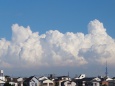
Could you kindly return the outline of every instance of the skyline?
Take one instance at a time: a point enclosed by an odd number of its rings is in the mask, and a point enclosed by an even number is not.
[[[83,73],[85,71],[87,75],[97,75],[95,74],[105,75],[106,61],[107,59],[108,63],[108,71],[111,77],[115,75],[114,71],[115,71],[114,67],[115,61],[115,28],[115,14],[114,10],[115,6],[114,7],[115,2],[114,0],[108,1],[103,1],[105,0],[99,1],[100,0],[92,1],[91,0],[85,1],[74,1],[76,0],[70,1],[52,1],[54,0],[48,1],[25,1],[19,0],[21,1],[0,1],[0,38],[0,64],[1,62],[0,69],[6,70],[6,74],[10,72],[11,74],[18,75],[21,73],[29,75],[30,74],[37,74],[38,70],[42,75],[42,73],[46,74],[46,69],[48,73],[64,74],[69,72],[73,72],[72,75],[77,74]],[[28,70],[31,73],[27,73]]]

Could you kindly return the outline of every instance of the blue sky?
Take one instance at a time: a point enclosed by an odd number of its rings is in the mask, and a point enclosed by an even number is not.
[[[39,32],[40,36],[42,34],[44,34],[50,30],[58,30],[59,32],[68,35],[65,33],[70,32],[75,33],[80,32],[86,34],[88,34],[88,23],[96,19],[103,23],[103,24],[106,29],[107,34],[114,39],[115,39],[115,1],[113,0],[89,0],[56,0],[33,0],[35,1],[27,0],[16,0],[18,1],[12,0],[0,0],[0,38],[4,38],[8,41],[11,41],[12,35],[12,28],[11,28],[13,24],[17,24],[24,27],[30,26],[31,31],[34,32]],[[101,65],[99,68],[98,74],[95,73],[97,72],[91,72],[92,70],[96,71],[95,67],[97,67],[100,65],[95,65],[94,63],[92,67],[90,64],[88,66],[84,67],[81,69],[74,66],[75,67],[70,67],[68,68],[67,66],[63,68],[63,67],[60,68],[56,66],[53,67],[55,67],[53,71],[60,74],[68,73],[68,71],[72,72],[74,70],[73,75],[77,73],[80,74],[81,73],[85,70],[87,74],[95,75],[102,74],[104,73],[105,69],[104,70],[105,65]],[[12,71],[12,67],[11,69],[6,69],[8,68],[0,67],[3,68],[5,70],[8,75],[8,71],[9,72],[13,74],[12,72],[15,72],[14,74],[16,75],[16,71]],[[111,73],[111,77],[112,75],[113,77],[115,69],[113,72],[111,69],[115,67],[110,67]],[[39,72],[45,74],[44,69],[40,68],[43,69]],[[52,68],[49,68],[48,72],[51,73]],[[61,69],[63,69],[63,73],[59,73]],[[38,72],[33,72],[31,73],[27,73],[30,74],[36,73]],[[22,69],[23,72],[23,68],[19,71],[21,72]],[[78,70],[80,70],[77,72],[75,71]],[[19,76],[21,74],[19,73],[18,73]],[[2,59],[5,61],[7,60]],[[26,72],[23,73],[26,74]]]
[[[31,28],[33,32],[39,32],[40,34],[44,33],[49,30],[54,30],[56,29],[64,33],[69,31],[70,32],[75,32],[73,33],[80,32],[87,33],[87,24],[92,20],[97,19],[101,21],[107,29],[108,34],[115,38],[114,32],[115,32],[114,27],[115,29],[115,10],[114,12],[115,4],[114,6],[115,2],[114,0],[109,1],[101,0],[87,0],[89,1],[75,0],[70,1],[64,0],[57,0],[59,1],[51,0],[37,0],[33,1],[21,0],[17,1],[1,0],[0,3],[0,29],[1,29],[0,33],[0,37],[5,37],[6,39],[10,39],[11,37],[11,28],[12,24],[18,23],[20,25],[25,26],[25,27],[29,25]]]

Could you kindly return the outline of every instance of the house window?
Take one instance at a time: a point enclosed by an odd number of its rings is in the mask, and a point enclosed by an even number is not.
[[[43,83],[43,86],[47,86],[47,83]]]
[[[35,83],[35,86],[37,86],[37,83]]]
[[[53,86],[53,83],[49,83],[49,86]]]
[[[31,86],[35,86],[35,84],[33,83],[31,83]]]

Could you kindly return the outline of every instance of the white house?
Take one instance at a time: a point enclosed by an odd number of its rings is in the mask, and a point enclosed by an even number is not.
[[[86,75],[84,74],[82,74],[78,77],[74,79],[82,79],[86,77]]]
[[[42,76],[41,78],[40,76],[38,80],[40,81],[48,79],[46,76]]]
[[[17,78],[15,78],[8,77],[6,78],[6,82],[7,82],[12,85],[14,86],[18,86]]]
[[[114,80],[112,79],[108,77],[107,77],[106,81],[109,81]]]
[[[19,86],[23,86],[23,80],[24,82],[23,78],[18,77],[20,78],[17,79],[18,85]]]
[[[101,79],[97,77],[95,78],[91,81],[93,86],[100,86]]]
[[[14,86],[18,86],[18,83],[11,81],[8,83]]]
[[[67,81],[72,81],[70,80],[72,79],[67,76],[59,76],[61,77],[57,77],[55,80],[55,85],[57,86],[61,86],[62,82]]]
[[[42,82],[42,86],[54,86],[54,82],[52,80],[46,79],[48,80],[43,80]]]
[[[6,81],[5,80],[4,74],[3,70],[0,70],[0,80]]]
[[[25,85],[30,86],[39,86],[39,84],[38,79],[34,76],[30,76],[32,77],[27,78],[24,82]]]
[[[97,77],[93,79],[92,82],[93,86],[100,86],[101,79]]]
[[[3,86],[5,83],[5,79],[4,75],[3,70],[0,70],[0,86]]]
[[[4,86],[5,82],[6,81],[0,80],[0,86]]]
[[[76,83],[72,81],[63,81],[61,84],[61,86],[76,86]]]

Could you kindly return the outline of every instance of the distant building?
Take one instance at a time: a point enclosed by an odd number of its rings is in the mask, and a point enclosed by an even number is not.
[[[86,75],[84,74],[79,75],[81,76],[74,78],[77,79],[82,79],[86,77]]]
[[[3,70],[0,70],[0,80],[6,81],[5,80],[4,74]]]
[[[38,79],[34,76],[32,76],[28,78],[24,81],[24,85],[27,86],[39,86],[39,84]]]
[[[41,86],[54,86],[54,82],[53,81],[48,79],[49,80],[43,80],[41,84]]]
[[[5,82],[6,81],[0,80],[0,86],[4,86]]]
[[[79,86],[77,85],[76,84],[76,83],[72,81],[63,81],[61,84],[61,86]]]
[[[55,81],[55,86],[62,86],[62,83],[65,81],[71,81],[71,78],[67,76],[59,76],[61,77],[57,77],[54,81]]]
[[[4,86],[5,82],[5,79],[3,70],[0,70],[0,86]]]

